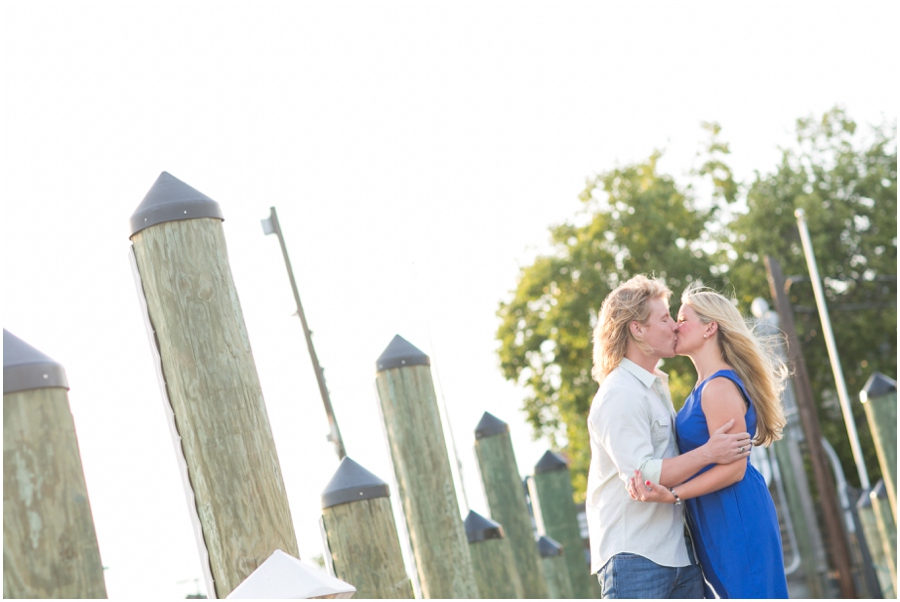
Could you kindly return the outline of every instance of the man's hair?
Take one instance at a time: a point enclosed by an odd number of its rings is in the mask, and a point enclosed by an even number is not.
[[[681,299],[683,304],[692,307],[702,324],[718,323],[718,344],[723,361],[732,366],[743,382],[757,413],[757,428],[753,444],[767,446],[772,442],[782,437],[782,431],[786,423],[781,397],[788,374],[787,368],[776,352],[777,337],[767,337],[755,331],[731,301],[721,294],[702,285],[699,281],[695,281],[684,292]]]
[[[599,314],[598,322],[593,332],[593,365],[592,376],[596,382],[601,383],[612,370],[616,368],[624,357],[629,337],[642,349],[647,346],[642,342],[632,337],[629,326],[634,321],[645,324],[649,317],[651,300],[661,297],[667,304],[672,292],[661,279],[637,275],[620,285],[608,295],[602,304]]]

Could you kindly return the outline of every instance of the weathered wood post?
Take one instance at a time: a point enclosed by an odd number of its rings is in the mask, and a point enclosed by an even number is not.
[[[345,456],[322,494],[323,522],[335,576],[356,587],[356,597],[364,599],[379,598],[414,598],[413,588],[405,569],[400,544],[389,497],[389,488],[386,483],[351,459]]]
[[[537,545],[550,599],[573,599],[572,586],[564,556],[564,549],[559,543],[544,534],[538,538]]]
[[[862,493],[856,505],[857,514],[864,534],[866,546],[873,570],[877,578],[881,596],[886,599],[896,598],[896,559],[890,556],[896,552],[896,530],[884,490],[884,481],[880,480],[871,491]],[[891,545],[893,541],[893,552]]]
[[[805,578],[810,598],[825,598],[828,567],[815,509],[804,464],[801,446],[804,436],[803,430],[799,423],[800,418],[793,382],[788,381],[782,393],[782,400],[786,421],[782,439],[774,443],[769,449],[775,456],[774,466],[781,475],[780,479],[784,487],[785,501],[796,536],[797,548],[796,552],[800,558],[802,573]],[[756,298],[751,306],[757,319],[756,326],[767,336],[777,337],[781,332],[779,328],[780,319],[778,313],[770,309],[764,298]],[[785,347],[778,336],[776,352],[785,362],[789,362]]]
[[[891,511],[896,522],[897,452],[897,381],[875,371],[870,377],[860,394],[861,399],[874,442]]]
[[[575,598],[593,598],[590,586],[590,570],[583,553],[584,547],[578,522],[569,469],[565,460],[557,454],[548,450],[534,467],[533,483],[536,490],[539,510],[546,535],[559,542],[566,551],[564,555]]]
[[[219,205],[210,198],[163,171],[131,218],[131,237],[140,297],[146,301],[147,321],[173,435],[182,468],[190,510],[200,528],[198,543],[210,593],[223,599],[278,548],[295,557],[300,557],[279,463],[243,317],[229,265]]]
[[[879,539],[870,543],[870,548],[880,545],[893,592],[897,592],[896,492],[897,458],[897,390],[896,381],[876,371],[870,377],[860,394],[866,416],[874,442],[877,456],[882,473],[882,479],[869,494],[872,508],[878,529]]]
[[[827,564],[814,506],[804,466],[802,451],[800,445],[803,439],[801,428],[797,423],[796,405],[793,404],[794,412],[786,412],[788,422],[784,429],[783,438],[773,444],[770,448],[775,457],[775,462],[781,474],[785,492],[785,503],[790,514],[796,535],[797,547],[796,553],[800,556],[801,565],[810,598],[825,598],[827,569]],[[786,410],[789,406],[789,398],[793,402],[793,384],[788,382],[782,397]]]
[[[897,526],[892,512],[889,503],[884,480],[880,480],[873,488],[869,495],[874,513],[886,562],[892,583],[893,591],[897,593]]]
[[[480,597],[486,599],[518,599],[524,597],[524,591],[519,574],[514,565],[515,561],[509,540],[505,537],[503,529],[500,524],[471,510],[464,522]]]
[[[788,292],[788,284],[777,259],[767,255],[764,260],[773,303],[779,317],[779,325],[787,339],[787,351],[799,416],[799,422],[802,428],[813,475],[812,481],[819,493],[818,500],[825,527],[822,532],[830,534],[826,543],[834,572],[833,576],[843,598],[857,598],[856,587],[853,578],[850,545],[843,523],[843,511],[840,507],[834,476],[825,450],[815,402],[799,339],[794,325],[793,308]]]
[[[515,560],[515,566],[521,580],[526,598],[551,598],[535,541],[530,515],[526,502],[523,484],[517,466],[510,435],[509,425],[486,411],[475,429],[475,449],[480,469],[481,477],[492,519],[500,523],[509,541]]]
[[[67,394],[69,387],[63,366],[3,329],[3,452],[4,466],[3,493],[3,598],[103,598],[107,596],[99,550],[74,425]]]
[[[391,342],[376,362],[376,386],[400,496],[408,527],[411,545],[424,598],[479,598],[469,550],[457,499],[446,445],[441,424],[428,356],[398,335]]]

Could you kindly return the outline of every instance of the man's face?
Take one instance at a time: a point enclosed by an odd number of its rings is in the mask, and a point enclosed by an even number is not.
[[[649,301],[650,312],[648,320],[642,324],[638,324],[639,333],[638,337],[646,344],[650,346],[653,354],[663,358],[670,358],[675,356],[676,334],[677,323],[671,318],[668,306],[665,300],[661,298],[656,298]]]

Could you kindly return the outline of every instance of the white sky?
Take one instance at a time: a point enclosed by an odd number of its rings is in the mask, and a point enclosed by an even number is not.
[[[775,167],[779,146],[790,145],[795,119],[842,104],[859,123],[897,119],[896,2],[411,3],[29,3],[0,4],[0,124],[3,269],[2,326],[64,365],[110,598],[180,596],[205,586],[128,259],[130,216],[163,170],[220,202],[231,263],[282,467],[301,554],[305,561],[320,553],[320,494],[339,464],[326,436],[327,424],[276,237],[263,235],[259,221],[276,205],[348,454],[383,480],[393,479],[376,405],[374,361],[397,333],[430,355],[439,395],[446,401],[471,507],[487,515],[473,454],[474,429],[485,410],[510,423],[520,471],[527,474],[548,446],[534,441],[519,409],[524,392],[501,379],[494,350],[498,303],[514,288],[519,267],[546,245],[548,226],[575,218],[585,178],[665,148],[662,169],[681,177],[706,139],[699,122],[719,121],[739,177]]]

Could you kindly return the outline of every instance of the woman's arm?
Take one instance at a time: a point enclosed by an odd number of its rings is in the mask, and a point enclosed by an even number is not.
[[[663,460],[659,478],[660,484],[669,487],[681,484],[707,466],[713,464],[738,464],[737,460],[744,460],[750,455],[751,445],[750,434],[737,428],[737,422],[736,418],[729,418],[716,429],[711,431],[710,438],[707,443],[689,452]]]
[[[738,388],[731,380],[724,378],[716,378],[707,383],[702,393],[701,406],[706,417],[711,436],[718,431],[717,425],[721,425],[733,419],[734,423],[729,432],[741,432],[746,430],[746,403]],[[746,461],[718,465],[688,481],[673,487],[681,500],[689,499],[724,488],[741,480],[746,470]],[[638,471],[634,479],[638,483],[629,489],[633,498],[646,501],[675,503],[675,498],[668,488],[671,481],[662,483],[663,487],[647,482],[641,483],[642,477]]]
[[[712,435],[714,425],[720,425],[729,420],[734,419],[735,423],[731,430],[746,431],[746,422],[745,417],[747,405],[740,391],[734,382],[726,378],[714,378],[706,384],[702,392],[701,405]],[[689,499],[721,489],[740,481],[745,474],[747,462],[743,461],[724,465],[718,465],[681,485],[674,487],[681,499]]]

